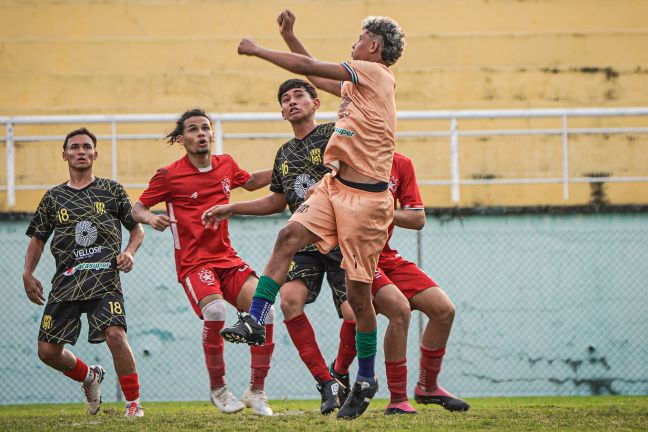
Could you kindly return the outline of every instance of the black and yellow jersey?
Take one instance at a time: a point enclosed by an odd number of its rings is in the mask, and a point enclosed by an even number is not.
[[[303,202],[308,188],[319,181],[324,175],[331,171],[323,164],[323,156],[329,139],[334,131],[335,123],[329,123],[316,126],[304,139],[294,138],[282,145],[277,152],[274,163],[270,190],[284,195],[292,214]]]
[[[48,190],[42,199],[26,233],[30,237],[35,236],[45,242],[54,233],[50,248],[56,262],[56,272],[53,278],[48,302],[52,303],[100,298],[110,292],[121,292],[119,273],[116,267],[116,257],[120,254],[122,241],[121,224],[129,230],[138,224],[131,217],[131,201],[121,185],[111,180],[100,178],[96,178],[91,184],[82,189],[71,188],[65,183]]]

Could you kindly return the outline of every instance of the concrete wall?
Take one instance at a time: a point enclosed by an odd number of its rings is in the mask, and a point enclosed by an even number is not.
[[[242,36],[250,35],[263,45],[283,50],[274,17],[284,8],[291,8],[297,15],[296,30],[312,53],[323,60],[338,61],[347,59],[363,18],[369,14],[393,16],[406,30],[408,45],[404,56],[393,69],[398,81],[398,109],[403,110],[646,106],[648,90],[648,3],[644,1],[539,0],[531,1],[504,0],[262,1],[153,0],[147,1],[28,1],[6,0],[0,2],[0,115],[104,113],[176,113],[198,105],[212,112],[276,112],[276,85],[292,75],[259,60],[236,55],[236,45]],[[563,203],[560,185],[553,186],[477,187],[465,194],[460,205],[582,204],[590,200],[590,185],[575,186],[572,200]],[[61,150],[60,143],[26,144],[17,150],[17,183],[52,184],[65,178],[65,165],[53,163]],[[617,174],[631,164],[645,159],[648,140],[624,137],[617,143],[594,139],[576,157],[584,160],[583,172],[594,172],[600,160],[606,161],[619,154],[628,155],[621,165],[604,168]],[[120,178],[137,177],[132,181],[145,182],[159,165],[177,158],[177,151],[161,151],[161,142],[120,148]],[[528,166],[548,176],[557,162],[542,163],[532,148],[543,144],[518,138],[522,146],[511,153],[505,145],[485,172],[506,178],[500,171],[514,165],[526,173]],[[438,151],[435,140],[402,140],[398,149],[415,158],[420,178],[438,178],[437,171],[448,169],[446,144]],[[280,141],[258,145],[238,141],[226,150],[238,156],[241,165],[254,169],[269,165]],[[648,189],[634,185],[609,185],[609,197],[613,203],[648,202]],[[465,156],[468,177],[485,173],[484,167],[470,168],[483,162],[491,150],[471,147]],[[42,192],[21,192],[16,207],[8,210],[3,192],[0,196],[2,210],[25,211],[33,209]],[[425,187],[424,194],[427,205],[452,206],[448,188]],[[613,119],[579,126],[646,126],[646,119]],[[25,128],[25,134],[44,131],[63,135],[70,127]],[[338,99],[322,94],[323,110],[336,111]],[[447,124],[428,125],[401,123],[401,130],[423,127],[447,130]],[[500,127],[490,122],[471,122],[465,128]],[[265,131],[289,131],[288,124],[268,126]],[[525,126],[557,127],[543,122],[523,122]],[[171,125],[157,125],[155,132],[167,131]],[[4,163],[0,160],[0,179],[4,182]]]

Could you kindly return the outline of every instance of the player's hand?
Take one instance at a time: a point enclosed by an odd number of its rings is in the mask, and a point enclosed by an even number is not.
[[[176,223],[176,221],[163,214],[158,215],[154,215],[146,222],[155,229],[162,232],[168,227],[169,227],[171,223]]]
[[[204,212],[201,218],[204,228],[209,228],[216,229],[221,221],[225,220],[230,217],[233,213],[231,203],[226,205],[216,205],[212,207]]]
[[[118,255],[116,259],[117,269],[126,273],[130,272],[132,270],[134,263],[134,258],[130,252],[125,251]]]
[[[257,45],[252,39],[248,38],[243,38],[240,42],[238,48],[238,54],[241,55],[254,55],[255,52],[258,46]]]
[[[293,28],[294,30],[294,25],[296,18],[294,14],[290,10],[286,9],[287,10],[282,11],[277,18],[277,22],[280,28],[280,33],[284,38],[288,36],[292,36],[294,33]]]
[[[41,305],[45,304],[45,298],[43,293],[43,289],[40,281],[30,274],[23,274],[23,280],[24,286],[27,296],[29,300],[36,304]]]

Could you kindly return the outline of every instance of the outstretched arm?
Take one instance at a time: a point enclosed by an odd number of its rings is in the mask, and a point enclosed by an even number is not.
[[[259,216],[279,213],[285,209],[287,203],[283,194],[274,192],[272,194],[253,200],[223,205],[216,205],[205,211],[202,216],[203,225],[207,228],[216,227],[220,221],[224,220],[235,214],[244,215],[255,215]]]
[[[266,170],[258,171],[251,173],[251,178],[246,183],[241,186],[248,191],[253,191],[264,187],[270,184],[272,177],[272,169],[268,169]]]
[[[407,229],[420,230],[425,226],[426,220],[425,211],[422,209],[399,209],[394,211],[394,225]]]
[[[295,53],[274,50],[262,47],[256,44],[252,39],[245,38],[239,43],[238,50],[239,55],[246,55],[255,56],[268,61],[282,68],[294,73],[309,76],[311,75],[323,78],[328,78],[337,81],[344,81],[351,80],[351,75],[341,64],[328,62],[322,62],[304,55]]]
[[[277,22],[280,28],[280,33],[291,52],[304,55],[314,59],[294,33],[294,25],[296,18],[294,14],[289,10],[285,10],[277,17]],[[333,94],[337,96],[341,96],[341,88],[340,81],[316,76],[314,75],[307,75],[307,78],[318,88]]]

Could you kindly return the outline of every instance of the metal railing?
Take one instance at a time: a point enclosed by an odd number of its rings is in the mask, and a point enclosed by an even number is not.
[[[648,107],[629,108],[522,109],[439,111],[398,111],[398,121],[446,120],[450,123],[448,129],[439,131],[424,130],[399,132],[396,137],[405,138],[447,137],[450,150],[450,179],[419,179],[420,185],[443,185],[451,187],[451,198],[454,203],[460,202],[460,187],[467,185],[512,184],[541,184],[554,183],[563,185],[563,200],[569,199],[569,184],[574,183],[631,182],[648,182],[648,176],[611,176],[605,177],[569,176],[569,137],[573,135],[604,134],[648,134],[648,127],[569,128],[569,118],[634,116],[648,118]],[[561,177],[536,178],[461,178],[459,151],[462,137],[510,136],[511,135],[531,135],[560,136],[562,145]],[[0,190],[7,192],[7,204],[10,209],[16,202],[15,194],[17,190],[34,190],[47,189],[53,185],[29,184],[15,185],[15,143],[63,140],[63,136],[40,135],[34,136],[16,136],[14,126],[19,125],[42,125],[79,123],[90,124],[108,124],[112,127],[110,135],[99,135],[98,139],[111,141],[111,178],[118,181],[118,142],[125,140],[145,140],[164,139],[164,134],[121,134],[117,132],[118,124],[175,122],[177,114],[121,114],[117,115],[72,115],[0,117],[0,124],[4,124],[6,133],[0,140],[6,143],[6,184],[0,186]],[[224,140],[289,138],[291,134],[273,133],[224,133],[224,123],[245,122],[284,122],[279,113],[232,113],[212,115],[215,129],[214,153],[222,153]],[[531,119],[535,118],[555,118],[561,121],[561,128],[489,130],[459,130],[460,120],[491,119]],[[319,120],[333,120],[338,116],[332,112],[318,113]],[[125,183],[126,187],[139,188],[146,187],[145,183]]]

